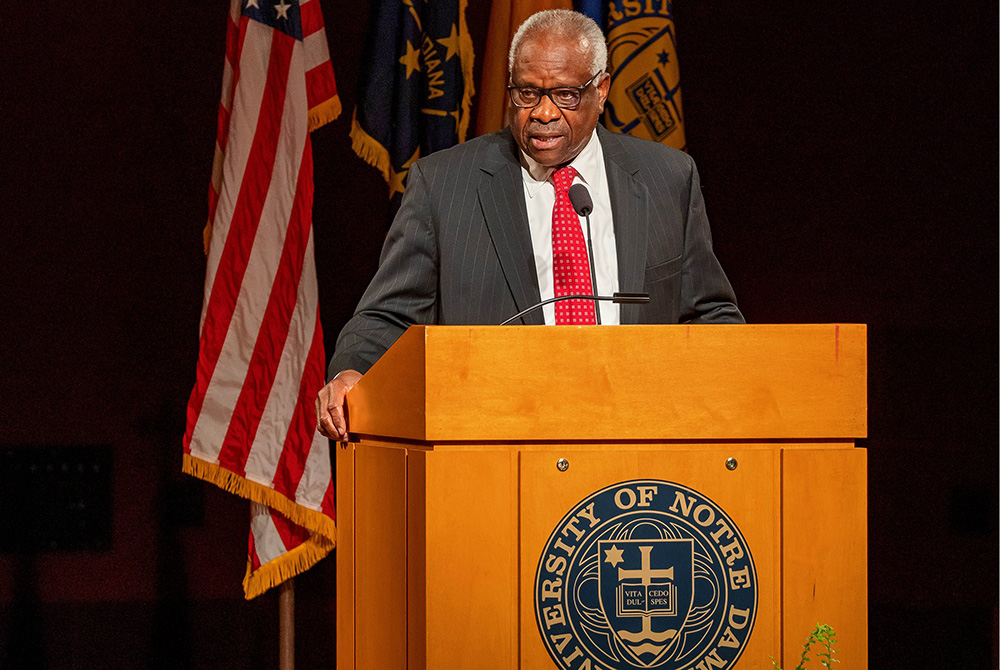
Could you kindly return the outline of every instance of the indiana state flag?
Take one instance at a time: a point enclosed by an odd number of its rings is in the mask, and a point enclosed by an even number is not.
[[[353,150],[366,161],[381,170],[388,184],[390,198],[403,192],[408,169],[417,159],[465,140],[473,91],[473,48],[465,20],[466,0],[378,0],[374,7],[358,101],[354,114],[351,133]]]
[[[682,150],[686,145],[684,129],[675,32],[671,0],[641,3],[634,0],[611,0],[608,6],[607,29],[609,64],[612,81],[608,100],[605,107],[604,124],[609,129],[660,142]]]

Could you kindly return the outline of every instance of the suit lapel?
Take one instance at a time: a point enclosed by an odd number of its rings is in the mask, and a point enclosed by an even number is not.
[[[508,142],[497,142],[481,169],[486,173],[477,190],[487,226],[498,256],[501,266],[518,311],[525,309],[541,301],[524,196],[520,167],[515,154],[510,153],[513,142],[508,131],[501,136]],[[537,310],[523,317],[524,323],[540,325],[544,323],[541,310]]]
[[[619,290],[625,292],[641,292],[644,286],[647,245],[647,234],[649,214],[648,191],[634,176],[640,168],[621,144],[620,138],[598,126],[604,155],[615,235],[618,264]],[[639,322],[639,305],[621,305],[620,320],[622,324],[635,324]]]

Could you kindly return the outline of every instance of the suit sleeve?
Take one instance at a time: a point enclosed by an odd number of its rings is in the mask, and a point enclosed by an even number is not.
[[[684,255],[682,275],[680,323],[746,323],[737,306],[734,292],[712,248],[712,240],[698,173],[693,161],[689,159],[688,207],[685,220]]]
[[[381,255],[378,269],[362,298],[353,316],[343,328],[338,338],[328,371],[329,379],[346,368],[365,373],[410,325],[434,323],[436,318],[438,275],[438,257],[433,226],[431,200],[419,163],[410,168],[407,187],[398,212],[389,230]]]

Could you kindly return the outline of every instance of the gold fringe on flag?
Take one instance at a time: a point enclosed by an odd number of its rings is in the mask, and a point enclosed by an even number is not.
[[[309,509],[298,504],[270,488],[246,479],[227,470],[216,464],[212,464],[188,454],[183,455],[182,472],[212,483],[229,492],[266,506],[277,511],[295,523],[321,536],[333,547],[336,543],[336,523],[322,512]]]
[[[390,159],[388,150],[379,142],[368,134],[361,126],[357,120],[355,110],[352,120],[352,125],[350,133],[353,151],[366,162],[381,171],[386,182],[390,182]]]
[[[203,244],[204,254],[208,256],[210,248],[211,238],[212,240],[213,227],[212,222],[209,220],[203,230]]]
[[[341,101],[336,95],[308,110],[308,128],[310,132],[336,119],[340,114],[342,110]]]
[[[245,599],[250,600],[260,595],[269,589],[307,570],[331,552],[335,545],[322,536],[314,533],[307,541],[273,560],[260,566],[256,571],[252,571],[252,561],[248,558],[247,571],[243,581]]]

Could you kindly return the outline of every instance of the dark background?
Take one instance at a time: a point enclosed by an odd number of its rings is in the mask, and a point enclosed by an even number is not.
[[[749,322],[861,322],[869,325],[869,498],[871,668],[997,668],[998,333],[997,5],[978,1],[799,3],[765,1],[753,3],[678,2],[675,6],[689,150],[699,164],[716,245]],[[58,468],[77,453],[111,460],[110,496],[96,505],[91,544],[14,546],[10,522],[0,548],[0,668],[277,668],[277,600],[273,592],[245,604],[241,589],[246,557],[248,503],[180,473],[184,407],[194,379],[204,266],[201,244],[214,142],[228,3],[16,3],[4,8],[2,87],[2,291],[0,439],[0,485],[14,481],[10,464],[27,454],[39,469],[30,477],[38,506],[78,479]],[[373,272],[390,210],[382,177],[351,153],[348,135],[370,3],[326,0],[324,11],[344,114],[313,135],[316,164],[315,238],[327,351]],[[329,667],[334,654],[334,561],[328,559],[297,580],[299,668]],[[489,0],[471,0],[468,20],[481,59]],[[49,527],[40,513],[29,513],[31,524]]]

